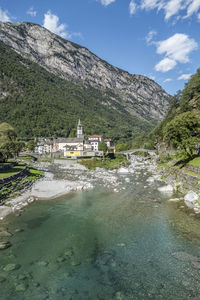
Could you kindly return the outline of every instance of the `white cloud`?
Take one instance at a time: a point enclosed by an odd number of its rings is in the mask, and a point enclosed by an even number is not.
[[[166,82],[171,82],[173,80],[171,78],[167,78],[163,81]]]
[[[196,50],[198,45],[197,44],[194,39],[190,38],[185,34],[181,34],[177,33],[173,35],[173,36],[166,40],[158,42],[157,45],[157,53],[159,54],[163,54],[170,59],[183,63],[189,62],[189,56],[188,56],[192,51]]]
[[[156,63],[155,69],[156,71],[165,72],[166,72],[174,68],[176,65],[177,64],[175,60],[169,58],[165,58],[162,60],[157,64]]]
[[[178,13],[182,8],[182,4],[183,0],[170,0],[166,5],[164,9],[165,9],[165,19],[167,20],[172,16]]]
[[[186,17],[190,17],[192,14],[197,13],[200,7],[200,0],[193,0],[190,4],[187,9],[187,13]]]
[[[59,17],[51,13],[51,11],[49,11],[44,15],[43,26],[52,32],[58,35],[59,35],[64,38],[71,39],[73,36],[78,37],[82,39],[83,37],[81,33],[79,32],[68,32],[67,29],[68,26],[65,24],[59,24]]]
[[[32,7],[28,9],[27,14],[33,17],[34,17],[38,14],[37,13],[34,9],[33,7]]]
[[[141,9],[144,9],[149,10],[157,8],[159,11],[162,7],[163,9],[164,1],[162,0],[141,0]]]
[[[151,30],[145,38],[147,45],[151,45],[155,43],[154,41],[153,43],[153,37],[158,34],[157,33],[155,30]]]
[[[137,7],[136,3],[132,0],[131,0],[129,4],[129,11],[131,15],[135,14]]]
[[[116,1],[114,0],[100,0],[102,5],[107,6],[112,3]]]
[[[51,11],[48,11],[44,16],[43,26],[47,29],[56,34],[59,35],[64,38],[70,38],[70,36],[67,32],[66,30],[67,26],[66,24],[60,24],[59,26],[59,17],[51,13]]]
[[[177,80],[189,80],[192,75],[193,74],[183,74],[177,78],[179,79]]]
[[[200,0],[141,0],[140,8],[143,9],[147,10],[151,10],[155,9],[159,11],[160,9],[164,10],[165,16],[165,20],[169,20],[172,16],[177,15],[178,20],[179,19],[181,18],[179,14],[183,11],[185,11],[187,16],[183,17],[184,18],[188,18],[194,14],[198,14],[198,13],[200,9]]]
[[[190,38],[185,34],[181,34],[177,33],[171,37],[165,40],[155,43],[157,47],[157,53],[160,54],[164,54],[165,58],[160,61],[155,67],[156,71],[166,72],[172,69],[176,66],[178,62],[181,63],[185,63],[189,62],[189,55],[192,51],[196,50],[198,45],[197,44],[194,39]]]
[[[8,15],[8,12],[3,10],[0,8],[0,21],[3,22],[10,22],[10,19]]]

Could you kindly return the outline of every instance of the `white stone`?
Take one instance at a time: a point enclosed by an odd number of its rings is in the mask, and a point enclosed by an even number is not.
[[[149,179],[148,177],[146,181],[151,183],[155,181],[153,177],[149,177]]]
[[[130,178],[125,178],[125,180],[128,184],[130,182]]]
[[[159,187],[158,190],[159,191],[163,193],[173,193],[174,188],[173,187],[172,185],[165,185],[167,186]]]
[[[177,202],[183,200],[180,198],[173,198],[168,200],[170,202]]]
[[[184,201],[187,206],[187,207],[192,208],[193,208],[197,207],[198,203],[197,205],[197,200],[199,199],[199,195],[193,191],[189,191],[184,197]]]
[[[127,168],[122,167],[118,169],[118,173],[122,174],[126,174],[130,172],[129,171]]]

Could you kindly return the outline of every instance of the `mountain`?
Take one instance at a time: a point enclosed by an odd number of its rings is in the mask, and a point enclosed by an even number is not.
[[[17,128],[21,135],[42,134],[50,135],[57,134],[68,135],[79,115],[84,121],[87,134],[95,130],[98,134],[102,129],[106,134],[110,134],[114,137],[118,135],[131,137],[140,132],[144,132],[153,127],[167,112],[169,95],[154,81],[144,76],[138,75],[132,75],[107,63],[99,58],[84,47],[63,39],[37,24],[29,23],[0,23],[1,61],[0,101],[4,108],[0,113],[0,120],[7,121],[11,120]],[[23,105],[25,119],[32,113],[31,125],[36,119],[42,127],[35,130],[33,127],[27,131],[22,129],[20,122],[24,122],[20,109]],[[55,119],[62,119],[62,125],[51,126],[50,119],[45,125],[45,116],[52,106]],[[17,114],[12,114],[16,109],[21,117],[19,122]],[[36,102],[39,107],[46,106],[41,111],[35,106]],[[65,110],[67,119],[63,116]]]

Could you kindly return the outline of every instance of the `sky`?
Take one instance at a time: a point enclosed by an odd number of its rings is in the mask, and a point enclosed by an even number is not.
[[[88,48],[93,53],[117,67],[127,71],[132,74],[138,74],[147,76],[154,80],[164,88],[169,94],[173,95],[179,90],[183,89],[191,75],[195,73],[200,66],[200,0],[83,0],[17,0],[0,0],[0,21],[5,22],[19,22],[23,21],[36,23],[61,36],[69,40]]]

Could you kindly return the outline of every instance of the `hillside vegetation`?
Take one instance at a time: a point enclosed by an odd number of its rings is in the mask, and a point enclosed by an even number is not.
[[[170,108],[168,113],[163,121],[159,125],[151,134],[157,141],[159,143],[163,142],[167,145],[179,150],[185,158],[191,158],[195,149],[200,143],[200,69],[198,69],[196,73],[191,78],[183,90],[178,92],[175,96],[170,99]]]
[[[13,126],[20,137],[52,137],[56,136],[65,137],[70,135],[74,136],[74,130],[77,125],[78,118],[80,118],[84,127],[85,134],[100,133],[105,135],[114,139],[127,139],[132,140],[137,135],[147,132],[153,128],[156,122],[151,120],[149,122],[141,120],[136,117],[129,114],[118,102],[118,112],[110,106],[112,99],[112,91],[108,90],[106,96],[101,91],[94,88],[84,87],[62,79],[48,72],[38,65],[24,58],[0,41],[0,54],[1,58],[0,63],[0,122],[7,122]],[[110,95],[108,100],[108,94]]]

